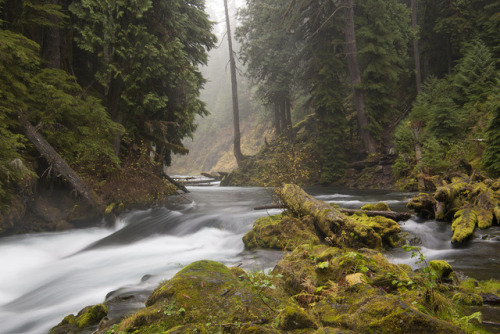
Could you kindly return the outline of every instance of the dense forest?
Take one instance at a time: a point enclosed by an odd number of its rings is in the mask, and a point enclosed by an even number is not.
[[[27,131],[47,142],[43,145],[53,148],[51,158],[59,156],[78,174],[104,204],[136,202],[147,204],[161,199],[172,191],[169,183],[162,179],[163,166],[170,164],[172,153],[188,153],[180,141],[185,137],[194,135],[194,116],[208,114],[205,105],[198,97],[205,82],[198,67],[207,63],[207,50],[215,46],[216,38],[211,32],[212,23],[205,12],[205,1],[159,0],[130,1],[68,0],[43,1],[35,0],[1,0],[0,5],[0,208],[2,214],[0,232],[11,227],[16,220],[25,213],[27,198],[45,188],[68,188],[68,180],[53,161],[48,162],[34,145]]]
[[[278,144],[263,148],[260,156],[247,159],[247,166],[231,180],[231,184],[279,184],[269,171],[285,180],[302,179],[303,183],[331,184],[358,174],[361,167],[387,160],[391,170],[383,172],[394,175],[400,187],[412,189],[432,188],[432,176],[475,170],[496,175],[500,172],[500,158],[498,146],[499,80],[499,55],[500,5],[495,1],[381,1],[277,1],[255,0],[239,11],[240,24],[235,33],[241,45],[240,58],[245,67],[247,76],[254,85],[254,99],[265,107],[263,122],[273,122]],[[269,163],[275,168],[265,168]]]
[[[242,166],[226,183],[272,185],[290,181],[306,184],[340,184],[362,187],[403,187],[409,189],[432,189],[436,182],[433,176],[476,171],[494,176],[500,173],[500,131],[499,53],[500,5],[495,1],[367,0],[363,1],[251,0],[233,20],[241,72],[245,74],[242,97],[244,130],[252,136],[253,145],[264,143],[259,154],[248,151]],[[100,204],[124,203],[133,205],[157,202],[173,191],[163,176],[165,168],[172,163],[172,154],[188,154],[182,140],[194,136],[197,117],[210,114],[199,94],[206,82],[199,67],[208,64],[208,51],[217,45],[203,1],[155,0],[109,2],[94,0],[69,1],[1,0],[1,6],[0,197],[3,231],[25,214],[30,202],[45,189],[72,188],[68,178],[33,143],[39,135],[89,186]],[[215,85],[225,90],[225,94],[211,94],[218,126],[202,126],[203,142],[191,154],[230,144],[229,115],[220,115],[231,104],[223,62],[219,61]],[[229,159],[220,152],[197,168],[213,168],[219,158]],[[377,173],[389,179],[378,183]],[[274,141],[268,129],[273,124]],[[224,45],[218,52],[228,52]]]

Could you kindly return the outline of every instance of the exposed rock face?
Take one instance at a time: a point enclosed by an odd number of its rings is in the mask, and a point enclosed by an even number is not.
[[[89,205],[86,200],[72,195],[69,191],[53,189],[55,190],[41,190],[30,198],[24,200],[16,199],[9,205],[9,210],[0,217],[0,235],[18,234],[35,232],[60,231],[76,228],[85,227],[99,223],[100,214]]]

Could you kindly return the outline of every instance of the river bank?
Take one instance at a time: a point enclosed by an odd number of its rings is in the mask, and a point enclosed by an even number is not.
[[[173,207],[166,211],[147,210],[134,212],[121,218],[116,228],[111,230],[98,228],[3,238],[0,243],[2,262],[6,264],[0,291],[4,303],[0,307],[0,317],[6,333],[38,333],[47,331],[70,313],[76,313],[85,306],[97,304],[119,297],[141,296],[136,302],[136,307],[140,307],[160,281],[170,278],[183,267],[198,260],[207,259],[220,262],[229,267],[238,266],[250,272],[274,267],[283,254],[279,251],[250,251],[244,249],[242,238],[258,217],[277,214],[281,210],[253,211],[254,207],[272,203],[272,194],[263,188],[213,187],[190,187],[191,193],[185,196],[190,204]],[[500,254],[500,243],[477,234],[464,249],[452,248],[450,244],[450,232],[445,223],[413,218],[400,224],[402,230],[422,239],[422,251],[429,260],[442,259],[449,261],[457,272],[462,272],[469,276],[481,278],[500,272],[494,269],[499,260],[494,254]],[[393,210],[402,211],[414,193],[400,193],[388,191],[350,190],[335,188],[308,188],[307,190],[321,200],[337,203],[341,207],[358,208],[367,203],[387,202]],[[387,255],[394,263],[407,263],[417,268],[409,253],[395,251]],[[492,236],[500,231],[495,227],[487,232]],[[140,234],[145,228],[149,233]]]

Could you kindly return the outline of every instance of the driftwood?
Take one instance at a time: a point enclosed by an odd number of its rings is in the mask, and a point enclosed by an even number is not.
[[[56,172],[66,180],[76,192],[83,196],[99,214],[104,214],[105,210],[104,206],[102,202],[95,192],[90,188],[86,184],[78,175],[55,150],[31,124],[23,112],[19,112],[19,119],[21,124],[24,128],[27,137],[39,153],[43,156]]]
[[[395,221],[403,221],[407,220],[411,218],[411,213],[406,212],[384,211],[363,210],[359,209],[349,209],[341,208],[337,209],[342,213],[349,215],[355,214],[356,212],[360,212],[370,217],[380,216],[391,219]],[[286,209],[287,207],[282,204],[270,204],[272,205],[259,206],[254,208],[254,210],[259,210],[280,209]]]

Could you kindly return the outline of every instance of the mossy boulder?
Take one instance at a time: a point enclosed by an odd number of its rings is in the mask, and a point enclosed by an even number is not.
[[[402,231],[398,223],[391,219],[380,216],[370,217],[361,212],[357,212],[348,218],[352,220],[359,226],[354,226],[354,231],[359,232],[352,237],[361,237],[365,239],[364,243],[368,245],[374,244],[374,247],[369,247],[376,249],[386,247],[384,248],[394,247],[399,238],[398,234]],[[366,239],[367,236],[372,234],[365,230],[367,228],[372,229],[376,235],[372,241]]]
[[[413,210],[420,216],[424,218],[431,219],[435,217],[435,207],[437,202],[431,194],[425,193],[421,193],[415,196],[408,202],[407,207]]]
[[[253,225],[253,229],[244,235],[243,241],[247,249],[259,248],[291,250],[304,243],[320,244],[320,239],[314,229],[314,223],[311,217],[307,216],[300,219],[285,215],[280,214],[273,216],[268,216],[257,219]]]
[[[437,279],[442,280],[440,281],[448,280],[453,270],[452,266],[447,262],[443,260],[433,260],[429,262],[429,266],[434,270],[437,276]]]
[[[117,328],[118,331],[148,333],[162,333],[168,330],[175,333],[186,329],[186,324],[190,324],[190,329],[205,333],[217,332],[221,330],[232,332],[237,329],[252,324],[267,324],[277,315],[273,307],[280,302],[279,293],[267,289],[255,290],[250,281],[235,275],[233,271],[219,263],[205,260],[195,262],[185,267],[172,278],[156,288],[146,302],[146,308],[121,321]],[[267,295],[265,303],[261,297],[260,293]]]
[[[452,302],[453,302],[460,305],[469,306],[482,306],[483,304],[483,299],[480,295],[476,294],[459,293],[455,293],[452,298]]]
[[[76,315],[69,315],[64,318],[59,324],[50,330],[50,334],[66,334],[81,333],[86,330],[91,332],[97,328],[100,321],[107,316],[108,310],[106,306],[102,304],[97,304],[99,305],[89,306],[83,309]]]
[[[350,291],[334,299],[326,300],[319,306],[317,310],[319,314],[320,320],[324,326],[338,327],[349,329],[356,333],[383,333],[400,334],[441,333],[445,334],[454,333],[462,333],[461,329],[446,322],[437,319],[414,309],[400,300],[395,296],[380,293],[374,289],[370,292],[370,288],[366,287],[365,289],[358,292]]]
[[[317,329],[317,326],[308,313],[303,309],[294,305],[285,307],[279,314],[279,329],[286,331],[290,331],[300,329]]]
[[[391,264],[381,253],[368,249],[362,249],[357,252],[353,251],[344,251],[338,248],[323,245],[315,246],[303,245],[285,256],[274,268],[273,273],[282,275],[281,286],[287,294],[298,295],[304,288],[305,281],[316,287],[326,286],[334,282],[347,283],[347,276],[355,274],[362,274],[363,280],[368,284],[388,290],[398,289],[397,283],[401,283],[406,286],[411,280],[409,274],[411,270],[403,266]]]
[[[366,204],[361,207],[361,210],[374,211],[391,211],[388,205],[384,202],[380,202],[378,203],[370,203]]]

